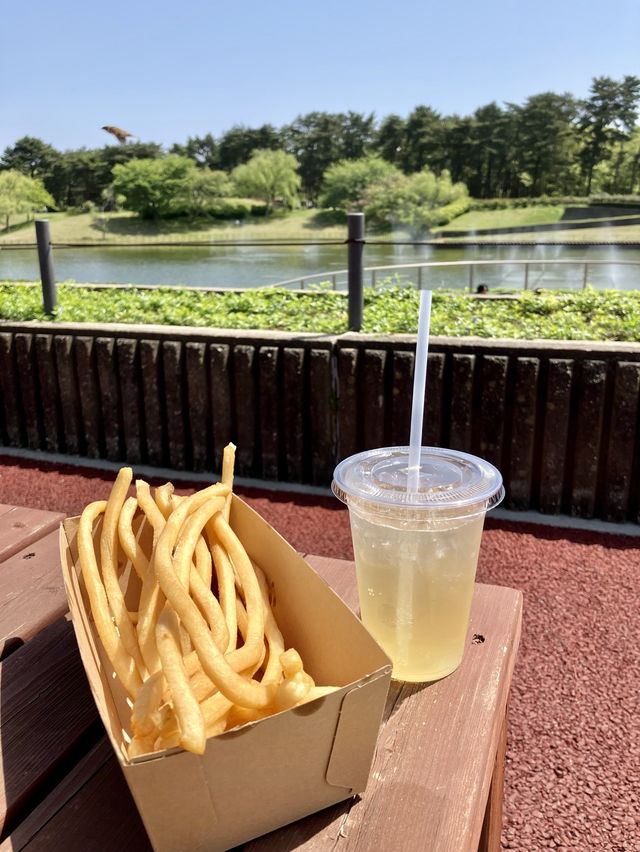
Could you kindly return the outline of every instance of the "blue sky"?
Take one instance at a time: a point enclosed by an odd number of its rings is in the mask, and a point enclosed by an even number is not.
[[[447,2],[333,0],[311,3],[272,0],[235,2],[121,0],[36,2],[4,2],[0,22],[0,151],[24,134],[37,136],[61,149],[100,146],[113,140],[99,129],[104,124],[117,124],[145,140],[169,144],[209,132],[218,135],[235,124],[280,126],[311,110],[373,112],[380,118],[392,112],[405,116],[418,104],[428,104],[443,113],[467,114],[489,101],[521,103],[530,95],[549,90],[586,96],[593,76],[640,74],[640,1],[614,0],[594,5],[586,0]]]

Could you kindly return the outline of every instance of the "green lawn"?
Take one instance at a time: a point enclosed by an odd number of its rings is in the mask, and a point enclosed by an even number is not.
[[[48,213],[53,243],[142,243],[219,240],[231,242],[257,240],[344,240],[347,235],[345,223],[336,223],[336,217],[326,211],[300,209],[288,213],[276,212],[272,217],[247,219],[239,225],[232,221],[216,221],[206,218],[200,219],[153,221],[140,220],[133,213],[86,214]],[[456,243],[472,238],[474,242],[537,242],[541,240],[566,243],[601,242],[640,242],[640,224],[624,224],[631,218],[628,214],[615,218],[620,223],[614,226],[598,226],[598,220],[590,218],[591,210],[586,206],[584,223],[589,223],[591,227],[541,232],[521,232],[514,234],[482,235],[454,238],[448,236],[450,231],[531,226],[557,223],[565,210],[562,206],[549,205],[499,210],[479,210],[469,211],[433,233],[435,239],[448,239]],[[0,232],[0,245],[14,243],[35,243],[35,230],[33,222],[26,222],[6,232]],[[377,232],[375,239],[407,238],[409,234],[400,234],[396,231]]]
[[[553,205],[507,209],[491,210],[472,210],[464,214],[438,230],[444,235],[450,230],[470,230],[511,227],[554,223],[560,220],[564,212],[564,207]]]
[[[605,220],[593,216],[593,208],[587,206],[583,208],[583,218],[570,220],[588,227],[536,232],[536,231],[487,235],[470,234],[466,237],[448,238],[456,242],[472,239],[475,242],[535,242],[539,241],[569,243],[604,242],[640,242],[640,224],[626,224],[637,220],[639,214],[625,214],[613,217],[609,215]],[[433,235],[447,239],[449,232],[464,230],[469,231],[554,224],[560,222],[565,208],[561,206],[550,205],[496,210],[472,210],[439,229]],[[616,221],[615,225],[598,223],[604,222]]]
[[[344,294],[330,292],[300,293],[279,289],[215,292],[174,288],[141,289],[131,288],[86,288],[81,285],[63,284],[58,287],[57,321],[147,323],[242,329],[274,329],[294,332],[339,333],[347,331],[347,301]],[[440,291],[434,293],[431,332],[436,335],[547,339],[640,341],[640,291],[596,291],[588,289],[579,293],[548,291],[538,295],[529,291],[514,299],[485,299]],[[373,333],[416,333],[420,294],[415,289],[383,286],[366,292],[363,331]],[[44,319],[40,287],[0,282],[0,320],[24,321]]]
[[[541,241],[563,243],[624,243],[629,242],[640,243],[640,225],[625,225],[621,224],[614,226],[587,227],[578,229],[556,230],[541,233],[535,231],[512,234],[502,234],[498,237],[490,235],[475,236],[472,242],[492,243],[498,239],[501,243],[512,242],[528,242],[535,243]],[[467,238],[451,239],[451,243],[464,243]],[[441,235],[446,238],[446,233]]]
[[[314,210],[297,210],[286,214],[276,213],[270,217],[258,217],[246,220],[239,226],[233,221],[214,221],[209,218],[181,220],[148,221],[140,219],[130,212],[91,214],[48,213],[45,217],[49,219],[53,242],[141,242],[209,240],[294,239],[306,240],[315,239],[345,239],[346,225],[325,224],[326,217]],[[29,222],[6,233],[0,233],[0,245],[7,243],[35,243],[35,229],[33,223]]]

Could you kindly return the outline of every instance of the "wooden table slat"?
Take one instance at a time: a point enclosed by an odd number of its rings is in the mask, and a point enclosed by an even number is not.
[[[269,850],[388,849],[476,852],[489,799],[484,839],[498,837],[500,795],[488,795],[500,746],[508,694],[520,633],[522,593],[502,587],[476,586],[465,658],[458,672],[432,685],[392,683],[366,793],[313,815],[243,846],[252,852]],[[1,698],[0,729],[4,782],[0,792],[0,814],[5,833],[14,830],[0,847],[0,852],[52,850],[113,852],[123,848],[145,852],[150,849],[142,824],[110,746],[104,738],[95,746],[103,731],[81,666],[71,626],[62,619],[37,634],[0,664]],[[309,555],[307,560],[354,610],[358,608],[353,563]],[[3,566],[15,573],[25,547]],[[51,541],[41,541],[42,564]]]
[[[45,629],[0,664],[0,740],[2,752],[2,775],[0,779],[0,838],[9,832],[66,773],[103,731],[81,662],[72,625],[63,618]]]
[[[0,569],[0,660],[5,657],[44,628],[64,615],[68,609],[62,576],[60,569],[58,534],[57,530],[35,541],[2,562]]]
[[[520,632],[522,593],[507,588],[476,585],[465,656],[461,667],[451,676],[433,684],[392,683],[366,795],[339,804],[247,844],[246,850],[263,852],[294,848],[317,852],[331,848],[347,850],[402,848],[408,850],[429,848],[430,852],[470,851],[478,848]],[[353,577],[353,566],[341,560],[306,557],[331,586],[340,589]],[[397,814],[410,813],[410,819],[399,821]]]
[[[8,511],[3,513],[0,510],[0,563],[57,528],[64,518],[64,514],[23,507],[10,507]]]
[[[65,778],[0,846],[0,852],[15,852],[59,849],[65,852],[120,852],[125,849],[140,852],[151,852],[152,848],[108,739],[104,736],[97,745],[88,752]]]

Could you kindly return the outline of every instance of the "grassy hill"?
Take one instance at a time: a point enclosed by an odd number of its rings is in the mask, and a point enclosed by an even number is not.
[[[53,243],[139,243],[201,241],[300,240],[343,240],[346,235],[345,223],[336,222],[337,217],[327,211],[301,209],[289,212],[278,211],[270,217],[247,218],[240,223],[233,221],[217,221],[210,218],[149,221],[140,219],[130,212],[105,213],[48,213]],[[482,209],[469,211],[447,225],[434,230],[429,238],[459,242],[548,242],[571,243],[600,242],[640,242],[640,209],[634,217],[628,211],[598,216],[597,209],[584,206],[584,215],[574,208],[566,219],[567,228],[554,228],[565,222],[566,208],[560,205],[538,205],[528,207],[501,209]],[[13,227],[9,232],[0,232],[0,244],[35,244],[35,230],[32,222],[25,222]],[[374,233],[377,239],[405,238],[409,235],[391,229]],[[510,228],[518,228],[518,233],[499,232]],[[468,232],[463,236],[451,236],[462,231]],[[492,234],[480,233],[487,230],[496,231]],[[545,226],[554,226],[553,230],[544,230]]]
[[[229,241],[259,239],[297,239],[301,240],[322,239],[345,239],[345,225],[326,224],[326,217],[314,210],[298,210],[287,213],[276,213],[269,217],[259,217],[244,220],[240,225],[232,221],[217,221],[210,218],[161,220],[157,221],[141,220],[131,212],[121,212],[101,214],[91,213],[74,214],[66,213],[50,213],[45,216],[49,220],[53,243],[99,243],[224,240]],[[35,243],[35,229],[32,222],[26,222],[7,233],[0,233],[0,244],[23,243]]]
[[[471,210],[434,232],[435,237],[457,241],[472,240],[476,242],[534,242],[538,241],[567,243],[602,242],[640,242],[640,207],[636,214],[624,209],[600,208],[596,206],[573,207],[569,208],[559,205],[542,205],[518,208]],[[505,229],[517,228],[517,233],[508,233]]]

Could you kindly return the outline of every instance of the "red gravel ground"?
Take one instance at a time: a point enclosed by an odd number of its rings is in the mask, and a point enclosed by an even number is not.
[[[488,520],[484,534],[477,579],[522,589],[525,596],[524,630],[511,696],[503,847],[524,852],[545,849],[611,850],[618,852],[640,850],[640,594],[640,539]],[[352,555],[347,513],[335,499],[241,488],[237,491],[299,550],[346,558]],[[0,502],[78,514],[87,502],[106,497],[113,477],[111,473],[0,457]]]

